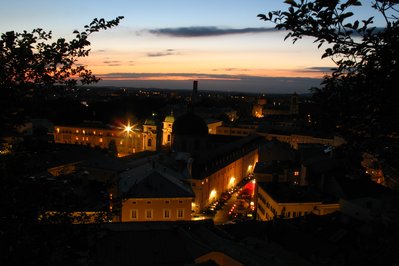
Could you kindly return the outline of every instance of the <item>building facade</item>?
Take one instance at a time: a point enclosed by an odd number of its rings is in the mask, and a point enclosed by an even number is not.
[[[339,210],[339,202],[334,202],[326,203],[321,197],[321,196],[302,187],[297,186],[293,187],[285,183],[270,183],[258,182],[256,190],[256,198],[257,220],[264,221],[272,220],[276,218],[289,219],[305,216],[311,213],[318,215],[325,215]]]
[[[193,202],[194,195],[189,186],[184,184],[176,178],[165,175],[161,172],[154,170],[149,174],[142,178],[138,178],[136,181],[125,194],[121,195],[122,199],[121,218],[121,222],[144,221],[168,221],[191,220],[192,200]]]
[[[156,124],[143,124],[143,130],[134,129],[130,127],[116,128],[118,127],[112,127],[99,123],[87,123],[81,125],[73,126],[59,125],[55,125],[54,130],[54,142],[56,143],[80,145],[105,149],[115,150],[116,154],[120,157],[130,154],[145,151],[152,151],[156,150],[157,127]]]

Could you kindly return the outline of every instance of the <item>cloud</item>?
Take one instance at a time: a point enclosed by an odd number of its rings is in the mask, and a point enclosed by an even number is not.
[[[332,72],[333,67],[308,67],[310,68],[306,68],[300,72]]]
[[[249,69],[243,68],[223,68],[219,69],[212,69],[212,71],[225,71],[229,72],[234,71],[241,71],[246,72],[244,71],[249,71]]]
[[[222,28],[207,26],[194,26],[192,27],[165,28],[163,28],[148,30],[151,34],[160,35],[164,35],[174,37],[196,37],[217,36],[233,34],[259,33],[268,32],[273,32],[278,30],[274,28],[241,28],[237,29],[227,28]]]
[[[159,52],[151,52],[147,53],[147,56],[150,57],[160,57],[165,56],[174,55],[176,54],[174,50],[175,49],[167,49],[167,50]]]
[[[121,62],[116,60],[110,60],[108,61],[104,61],[102,62],[108,66],[120,66],[121,64]]]
[[[97,75],[103,79],[116,80],[191,80],[195,79],[202,80],[239,80],[244,77],[241,77],[236,75],[216,74],[208,74],[186,73],[111,73],[107,74]]]

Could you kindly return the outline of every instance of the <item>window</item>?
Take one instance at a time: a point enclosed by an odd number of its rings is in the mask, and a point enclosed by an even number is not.
[[[137,220],[138,218],[138,210],[136,209],[132,209],[131,212],[131,219],[133,220]]]
[[[181,200],[179,200],[180,205],[182,203],[184,202]]]
[[[147,145],[150,146],[152,146],[152,139],[148,139]]]
[[[290,218],[291,214],[290,212],[287,212],[286,217],[289,218]]]
[[[100,138],[99,141],[101,144],[103,142],[103,138]]]
[[[153,210],[151,209],[146,209],[145,212],[145,218],[148,219],[152,219],[153,217]]]
[[[169,204],[169,200],[167,200],[166,199],[165,204]]]
[[[299,217],[302,216],[302,212],[300,211],[298,214]]]
[[[184,209],[178,209],[177,212],[177,218],[184,218]]]
[[[297,217],[296,216],[296,212],[293,212],[293,218]]]
[[[133,201],[132,204],[136,204],[136,201]]]
[[[164,219],[169,219],[170,217],[170,209],[164,209]]]
[[[167,139],[168,142],[172,141],[171,140],[171,136],[172,135],[168,134]]]
[[[147,201],[147,204],[151,204],[151,201]]]

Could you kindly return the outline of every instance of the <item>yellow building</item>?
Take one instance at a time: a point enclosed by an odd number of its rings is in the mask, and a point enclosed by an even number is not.
[[[143,133],[142,131],[143,139],[143,149],[147,151],[156,151],[157,149],[157,124],[155,120],[153,119],[147,119],[143,125]]]
[[[305,216],[311,213],[318,215],[325,215],[339,210],[339,205],[338,201],[326,202],[320,194],[308,188],[299,186],[292,185],[285,183],[273,183],[258,182],[256,187],[256,199],[257,219],[263,221],[272,220],[276,218],[290,219]]]
[[[123,198],[122,203],[121,222],[142,221],[168,221],[191,220],[191,212],[192,202],[194,195],[189,186],[174,178],[161,174],[163,173],[155,170],[132,185],[128,192],[121,196]]]
[[[54,130],[54,139],[55,143],[71,144],[88,146],[93,147],[98,147],[104,149],[116,149],[118,156],[122,156],[147,150],[152,151],[156,149],[156,128],[157,128],[156,124],[148,122],[149,123],[143,125],[143,130],[134,129],[129,125],[121,128],[107,126],[101,123],[92,122],[76,126],[55,125]]]
[[[198,213],[220,197],[222,193],[227,191],[238,183],[252,172],[255,164],[258,160],[258,150],[260,145],[265,140],[261,137],[257,136],[238,137],[215,135],[210,134],[206,124],[201,118],[193,113],[188,113],[177,118],[173,126],[172,143],[172,147],[175,164],[175,168],[179,167],[185,178],[190,183],[195,195],[193,206],[193,211]]]
[[[171,115],[166,116],[163,122],[162,135],[162,146],[170,147],[171,146],[172,132],[172,127],[175,120],[175,119],[172,111]]]

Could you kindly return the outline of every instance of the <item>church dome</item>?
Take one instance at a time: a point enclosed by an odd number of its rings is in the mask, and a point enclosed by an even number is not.
[[[208,129],[207,125],[202,118],[195,114],[191,112],[183,115],[177,118],[173,125],[172,132],[176,135],[197,136],[204,136],[208,135]]]
[[[147,125],[156,126],[157,124],[155,120],[156,119],[150,118],[149,118],[145,120],[144,125]]]
[[[165,117],[164,122],[173,123],[175,122],[175,120],[174,116],[170,115],[169,115]]]

